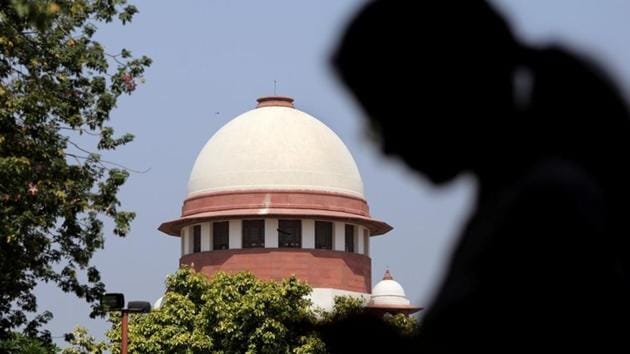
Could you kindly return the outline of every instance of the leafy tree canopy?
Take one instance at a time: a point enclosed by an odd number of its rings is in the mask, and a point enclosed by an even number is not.
[[[335,297],[333,311],[321,314],[321,319],[317,325],[319,336],[326,344],[327,351],[334,353],[358,353],[379,351],[396,353],[401,352],[411,352],[420,329],[415,318],[402,313],[394,314],[386,314],[382,317],[376,316],[368,310],[362,300],[354,297],[347,296]]]
[[[95,251],[103,247],[103,217],[113,218],[115,235],[126,236],[134,213],[121,211],[117,192],[128,176],[128,172],[102,160],[100,152],[114,149],[131,141],[131,134],[116,135],[108,122],[120,94],[132,94],[151,60],[145,56],[134,58],[127,48],[111,54],[93,38],[98,25],[114,21],[127,24],[138,10],[123,0],[0,0],[0,340],[8,339],[15,328],[23,328],[27,335],[35,335],[40,325],[50,319],[51,313],[43,312],[29,320],[27,313],[37,313],[37,303],[32,291],[38,281],[50,282],[90,303],[98,299],[105,289],[97,270],[89,263]]]
[[[90,336],[85,328],[79,326],[71,333],[66,335],[66,341],[70,343],[72,347],[64,348],[61,352],[61,354],[102,354],[107,352],[109,345],[105,342],[96,340],[94,337]]]
[[[209,353],[328,353],[327,345],[319,329],[331,328],[349,318],[366,315],[363,301],[352,297],[336,297],[334,310],[328,313],[314,310],[307,296],[312,291],[308,285],[293,278],[278,282],[259,280],[249,273],[226,274],[218,273],[211,279],[188,268],[183,268],[167,278],[167,290],[160,309],[147,314],[130,314],[129,327],[129,352],[138,353]],[[380,325],[388,327],[392,333],[409,334],[416,328],[415,320],[405,315],[395,315],[385,321],[369,316]],[[112,328],[107,334],[112,344],[112,353],[120,353],[120,318],[114,314]]]
[[[38,338],[30,337],[24,335],[20,333],[11,333],[4,340],[0,341],[0,353],[19,354],[47,354],[56,352],[58,349],[55,345],[47,341],[44,341]]]
[[[184,268],[167,278],[167,290],[160,310],[147,314],[129,315],[129,353],[209,353],[315,353],[324,351],[324,346],[310,325],[316,320],[306,296],[312,291],[307,284],[292,278],[279,282],[261,281],[249,273],[228,274],[218,273],[210,280],[203,274]],[[112,353],[120,353],[120,320],[114,316],[114,324],[108,335],[113,344]]]

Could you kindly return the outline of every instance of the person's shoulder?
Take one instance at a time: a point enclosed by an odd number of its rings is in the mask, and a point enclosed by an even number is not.
[[[508,195],[503,201],[500,214],[509,219],[514,218],[517,213],[519,218],[543,219],[551,223],[559,223],[570,222],[579,224],[584,223],[594,226],[604,224],[606,217],[606,206],[604,189],[600,181],[583,166],[571,160],[559,158],[548,158],[540,161],[531,166],[514,185]]]
[[[568,159],[558,158],[547,158],[534,163],[523,175],[517,182],[516,189],[526,193],[541,191],[558,193],[597,194],[601,194],[601,189],[595,177],[585,168],[580,164]]]

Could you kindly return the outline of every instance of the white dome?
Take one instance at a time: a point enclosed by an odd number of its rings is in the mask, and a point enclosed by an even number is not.
[[[405,293],[401,285],[397,282],[393,280],[389,279],[385,279],[376,284],[372,291],[371,299],[371,303],[375,305],[410,305],[410,301],[406,297]]]
[[[153,305],[153,310],[157,310],[161,309],[162,305],[163,305],[165,296],[162,296],[156,300]]]
[[[192,170],[188,185],[188,197],[210,192],[215,192],[260,189],[309,190],[335,192],[353,195],[363,198],[363,184],[356,164],[347,148],[337,135],[323,123],[311,116],[294,108],[278,106],[265,106],[248,111],[233,119],[213,135],[200,152]]]

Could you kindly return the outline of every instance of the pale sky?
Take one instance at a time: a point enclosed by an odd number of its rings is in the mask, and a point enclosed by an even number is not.
[[[127,300],[145,300],[153,302],[163,294],[165,276],[177,270],[180,253],[179,238],[167,236],[156,229],[161,223],[178,217],[192,166],[198,153],[214,132],[231,119],[255,106],[255,98],[273,93],[273,81],[278,80],[278,94],[294,97],[296,107],[318,118],[338,134],[352,153],[361,173],[372,215],[391,224],[395,229],[384,236],[372,238],[371,248],[373,284],[380,280],[387,266],[415,305],[428,306],[451,247],[468,215],[475,191],[474,179],[464,176],[442,189],[434,187],[396,161],[385,159],[367,137],[360,110],[332,73],[328,61],[345,23],[364,1],[351,0],[301,1],[280,1],[201,0],[197,1],[135,1],[140,10],[131,26],[102,26],[97,36],[111,53],[127,47],[136,55],[147,54],[155,61],[146,74],[146,82],[130,97],[123,97],[112,115],[112,123],[118,132],[132,132],[137,140],[107,158],[137,170],[151,169],[143,174],[132,174],[120,195],[124,208],[138,213],[129,236],[123,240],[108,234],[105,248],[94,257],[110,292],[124,292]],[[630,2],[623,0],[494,0],[499,9],[507,14],[519,36],[536,45],[558,40],[597,58],[627,90],[630,86],[630,20]],[[47,327],[56,338],[79,324],[87,327],[94,336],[101,337],[108,326],[105,320],[89,320],[87,304],[50,286],[41,286],[37,292],[40,310],[51,309],[56,317]],[[400,102],[413,108],[419,102]]]

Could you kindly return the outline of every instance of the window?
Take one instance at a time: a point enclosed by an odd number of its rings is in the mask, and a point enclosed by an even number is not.
[[[182,227],[180,236],[181,240],[181,254],[182,256],[185,255],[186,250],[185,247],[185,241],[187,236],[185,230],[187,229]]]
[[[369,256],[369,230],[367,229],[363,229],[364,243],[364,254]]]
[[[354,252],[355,249],[354,244],[354,225],[345,224],[345,251],[348,252]]]
[[[229,221],[223,222],[213,222],[213,250],[222,250],[229,249]]]
[[[327,222],[315,221],[315,249],[325,249],[332,250],[332,238],[333,226],[331,222]]]
[[[242,248],[259,248],[264,247],[264,220],[243,220],[243,241]]]
[[[201,251],[201,225],[195,225],[193,228],[193,252],[196,253]]]
[[[279,220],[278,235],[278,241],[279,247],[300,248],[301,246],[301,220]]]

